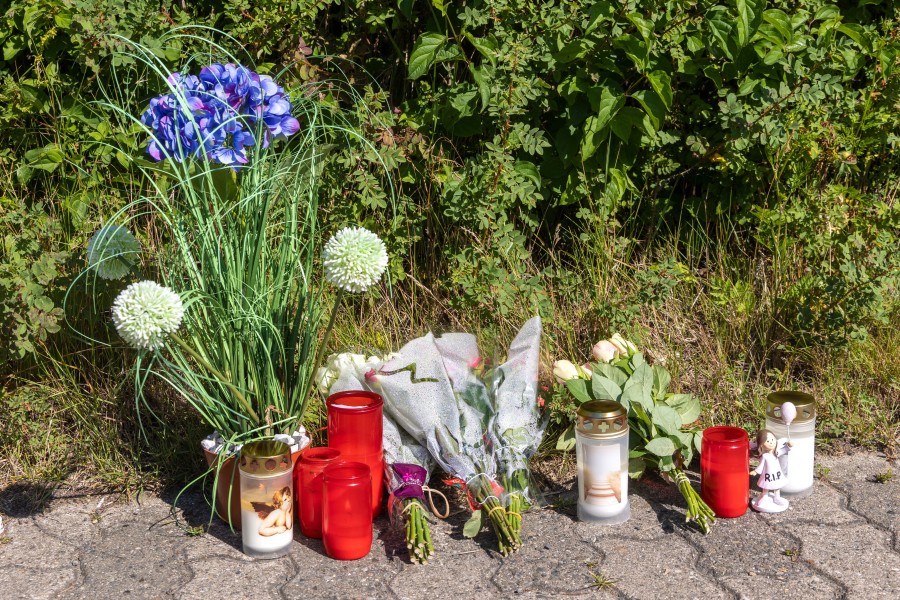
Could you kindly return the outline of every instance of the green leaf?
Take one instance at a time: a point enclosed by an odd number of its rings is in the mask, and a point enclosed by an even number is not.
[[[561,63],[568,63],[576,60],[583,59],[586,55],[592,51],[596,44],[592,39],[579,38],[569,42],[558,52],[553,55],[555,60]]]
[[[589,394],[586,381],[581,379],[574,379],[566,381],[566,387],[579,403],[583,403],[592,400],[591,395]]]
[[[654,408],[654,403],[652,399],[643,384],[639,382],[629,381],[622,393],[620,401],[625,405],[626,401],[629,405],[640,405],[649,413]]]
[[[701,411],[701,405],[699,399],[690,394],[674,394],[665,399],[665,404],[671,407],[680,415],[681,419],[682,425],[687,425],[694,422],[699,418]]]
[[[595,116],[590,116],[585,122],[581,145],[580,146],[580,152],[582,160],[586,160],[595,154],[604,138],[600,135],[601,128],[597,127],[598,118]]]
[[[593,396],[597,400],[610,400],[617,401],[622,393],[622,389],[613,381],[598,372],[594,372],[591,379]]]
[[[413,7],[415,0],[398,0],[398,7],[403,15],[408,19],[412,19],[413,13]]]
[[[677,435],[680,431],[682,424],[680,416],[674,409],[664,404],[659,404],[654,407],[651,413],[653,424],[660,430],[666,434],[671,435]]]
[[[637,479],[641,477],[646,469],[646,463],[644,459],[640,458],[634,458],[629,460],[629,478]]]
[[[634,384],[642,384],[643,396],[652,402],[653,396],[654,377],[654,372],[650,365],[642,361],[636,365],[627,385],[634,383]]]
[[[18,55],[26,46],[26,41],[24,35],[10,35],[5,41],[3,48],[3,57],[4,61],[10,61]]]
[[[473,36],[470,32],[465,32],[465,36],[481,55],[485,58],[492,64],[496,64],[496,59],[497,41],[493,36],[480,38]]]
[[[463,535],[467,538],[474,538],[479,533],[482,528],[483,522],[483,517],[482,512],[480,509],[473,512],[471,517],[468,519],[463,528]]]
[[[442,15],[446,16],[447,12],[445,7],[444,0],[432,0],[432,6],[439,11]]]
[[[702,430],[697,430],[699,431],[694,432],[693,444],[695,449],[698,454],[701,453],[702,439]]]
[[[659,437],[652,440],[646,444],[647,451],[659,457],[670,457],[675,453],[676,449],[675,444],[667,437]]]
[[[853,23],[843,23],[837,27],[837,30],[851,38],[851,39],[868,52],[872,52],[872,44],[865,30],[861,25]]]
[[[668,437],[675,443],[678,450],[683,453],[686,451],[692,451],[693,432],[676,430],[675,432],[670,433]]]
[[[664,123],[666,114],[666,109],[665,105],[657,94],[650,90],[641,90],[634,93],[633,97],[641,104],[656,130],[660,129]]]
[[[787,14],[778,9],[770,9],[763,12],[763,19],[772,26],[781,36],[783,43],[790,43],[793,39],[793,30],[791,21]]]
[[[64,154],[57,145],[51,144],[41,148],[31,150],[25,153],[24,157],[28,162],[28,166],[33,169],[40,169],[49,172],[54,171],[65,158]]]
[[[643,112],[635,107],[625,106],[618,113],[615,118],[611,121],[610,126],[614,134],[624,142],[628,142],[630,138],[632,129],[636,127],[639,129],[642,128]]]
[[[759,27],[762,19],[762,8],[766,5],[758,0],[736,0],[736,6],[738,14],[737,25],[737,36],[738,46],[742,48],[747,45]]]
[[[519,160],[515,162],[514,169],[516,172],[528,179],[533,183],[536,188],[540,189],[541,185],[541,177],[536,165],[529,161]]]
[[[628,58],[635,64],[639,72],[643,73],[646,69],[649,61],[649,48],[648,44],[630,35],[625,35],[618,38],[614,41],[614,47],[623,50]]]
[[[63,10],[54,15],[54,21],[56,26],[62,29],[67,29],[71,26],[73,19],[71,12]]]
[[[613,118],[625,104],[625,97],[615,93],[608,87],[604,87],[602,90],[599,106],[594,125],[594,131],[598,132],[605,128]]]
[[[654,385],[654,400],[660,400],[664,398],[668,387],[671,381],[671,376],[665,368],[658,365],[653,365]]]
[[[574,425],[570,425],[559,437],[557,441],[556,448],[557,450],[566,451],[571,451],[575,446],[576,442]]]
[[[494,68],[489,65],[476,66],[472,63],[469,63],[468,67],[478,88],[481,102],[482,110],[486,109],[490,101],[490,82],[494,75]]]
[[[638,13],[632,13],[627,15],[627,19],[635,25],[642,38],[648,43],[653,39],[654,23],[644,18]]]
[[[410,56],[408,74],[409,78],[414,80],[424,75],[433,64],[438,53],[443,47],[447,40],[447,37],[439,33],[431,32],[423,35],[419,40]]]
[[[592,363],[592,373],[599,373],[611,380],[618,386],[621,388],[628,381],[628,376],[625,372],[611,364],[607,363]]]
[[[670,110],[672,106],[673,96],[671,85],[671,79],[668,73],[660,70],[656,70],[646,75],[653,89],[659,97],[667,110]]]

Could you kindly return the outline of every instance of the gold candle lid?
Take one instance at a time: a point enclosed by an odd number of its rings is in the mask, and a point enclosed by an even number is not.
[[[768,402],[766,410],[766,416],[774,420],[782,420],[781,405],[786,402],[790,402],[794,404],[797,410],[797,414],[792,423],[802,423],[812,421],[816,416],[816,411],[815,400],[813,396],[804,392],[794,391],[776,391],[768,395]]]
[[[616,437],[628,433],[627,411],[623,405],[611,400],[592,400],[581,405],[577,411],[576,431],[582,435],[595,438],[609,438]]]
[[[290,446],[283,442],[271,440],[262,440],[248,443],[242,447],[239,466],[240,471],[256,477],[266,477],[279,475],[291,471],[293,467]]]

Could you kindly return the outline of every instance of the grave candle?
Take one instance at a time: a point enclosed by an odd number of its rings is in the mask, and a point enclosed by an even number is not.
[[[576,450],[579,494],[577,506],[579,520],[608,524],[617,524],[627,521],[631,515],[628,497],[628,450],[629,432],[626,409],[618,402],[607,400],[594,400],[582,404],[577,411],[576,431]]]
[[[709,428],[703,431],[701,447],[701,497],[714,512],[717,517],[734,518],[744,515],[747,511],[749,498],[749,438],[747,432],[741,428],[720,426]]]
[[[293,539],[294,503],[295,499],[292,482],[293,466],[290,447],[282,442],[267,440],[248,443],[242,446],[239,463],[243,552],[249,556],[257,558],[277,558],[288,553]]]
[[[785,457],[785,474],[788,483],[781,489],[782,495],[790,497],[802,497],[810,495],[813,490],[815,443],[816,408],[813,396],[802,392],[790,391],[777,391],[769,395],[766,413],[766,428],[776,436],[777,440],[776,452],[779,457]],[[788,401],[796,407],[796,415],[788,426],[783,418],[782,405]],[[792,442],[791,446],[786,445],[788,441]]]

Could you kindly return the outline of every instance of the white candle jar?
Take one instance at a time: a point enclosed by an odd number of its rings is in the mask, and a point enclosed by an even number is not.
[[[578,475],[578,500],[577,504],[578,518],[583,521],[617,525],[630,519],[630,507],[628,495],[629,432],[626,409],[617,402],[606,400],[595,400],[584,403],[578,410],[575,432]]]
[[[814,468],[816,410],[814,398],[809,394],[793,391],[779,391],[769,394],[766,412],[766,428],[774,434],[777,439],[777,453],[780,458],[786,453],[785,460],[781,461],[786,467],[787,484],[780,489],[783,495],[791,497],[802,497],[810,495],[813,490]],[[788,427],[782,419],[781,406],[787,402],[793,403],[797,410],[797,415]],[[788,441],[792,442],[791,446],[786,445]]]
[[[255,558],[276,558],[288,554],[293,538],[293,524],[295,496],[292,483],[292,464],[290,447],[282,442],[269,440],[248,443],[242,447],[239,465],[241,496],[242,540],[244,553]]]

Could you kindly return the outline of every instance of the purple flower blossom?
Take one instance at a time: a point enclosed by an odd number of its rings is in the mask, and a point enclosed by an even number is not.
[[[267,148],[272,139],[291,136],[299,130],[299,122],[291,115],[292,105],[284,90],[268,76],[258,74],[240,65],[215,63],[201,69],[199,76],[172,73],[167,80],[171,93],[153,98],[140,120],[151,130],[151,138],[146,151],[156,161],[169,157],[179,162],[203,152],[209,160],[236,167],[248,162],[246,147],[257,145],[253,129],[261,128],[263,148]]]

